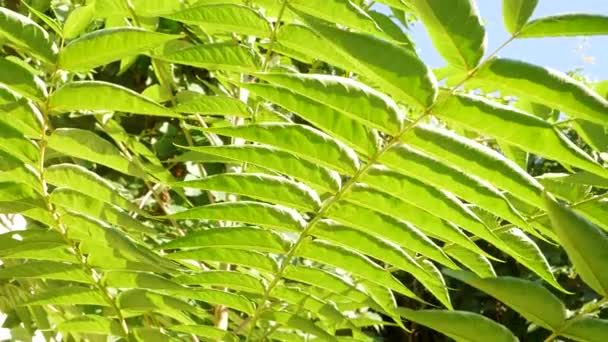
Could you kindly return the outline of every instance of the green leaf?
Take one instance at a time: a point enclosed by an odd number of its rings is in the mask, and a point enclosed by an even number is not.
[[[392,275],[384,269],[366,257],[358,253],[332,245],[315,241],[308,241],[300,245],[296,252],[296,255],[303,257],[325,264],[341,268],[353,274],[398,292],[410,298],[418,298],[414,293],[402,284]]]
[[[392,195],[433,215],[453,223],[478,236],[489,236],[492,241],[496,238],[491,237],[489,229],[485,226],[475,214],[456,198],[432,186],[425,184],[420,181],[390,170],[384,167],[375,166],[369,169],[366,175],[362,177],[362,182],[381,191]]]
[[[541,193],[542,187],[535,179],[499,153],[486,146],[443,129],[423,124],[418,124],[407,135],[403,137],[402,141],[430,155],[447,164],[455,166],[488,181],[497,187],[510,192],[517,197],[538,207],[543,207]],[[475,115],[479,118],[476,129],[480,129],[485,126],[480,116]],[[446,115],[451,117],[453,112]]]
[[[451,244],[444,247],[445,252],[451,257],[459,262],[479,276],[484,278],[489,277],[496,277],[496,274],[489,260],[484,256],[480,254],[473,252],[458,245]]]
[[[475,204],[510,221],[518,226],[527,227],[526,223],[520,215],[511,205],[508,201],[493,185],[479,180],[462,171],[442,163],[404,145],[400,144],[393,147],[379,158],[381,162],[397,171],[439,188],[444,189],[465,200]],[[484,239],[492,237],[483,231],[475,233]]]
[[[68,287],[61,287],[48,290],[34,296],[24,304],[29,306],[34,305],[88,305],[111,306],[101,294],[100,294],[98,290],[86,287],[76,286],[72,286]]]
[[[288,2],[289,7],[297,10],[296,14],[302,13],[344,26],[353,29],[357,31],[364,32],[380,36],[385,36],[371,17],[357,5],[350,1],[340,0],[293,0]]]
[[[575,118],[586,119],[605,126],[608,122],[608,101],[602,98],[579,82],[557,71],[519,61],[500,58],[494,58],[481,68],[472,81],[476,84],[482,84],[493,89],[499,89],[505,92],[523,98],[527,98],[543,104],[549,107],[558,109]]]
[[[455,243],[471,250],[477,253],[486,254],[454,225],[444,221],[437,217],[425,211],[398,198],[374,189],[362,184],[354,184],[350,189],[348,194],[343,197],[347,201],[393,217],[397,219],[411,223],[426,234],[438,239],[448,242]]]
[[[325,330],[308,319],[285,312],[267,311],[260,315],[260,318],[269,321],[273,321],[286,326],[297,329],[316,336],[321,340],[328,341],[337,341],[336,337],[333,336],[327,332]]]
[[[147,98],[127,88],[110,83],[98,81],[81,81],[67,83],[52,94],[49,104],[50,110],[60,113],[76,111],[118,111],[137,114],[145,114],[157,116],[176,117],[181,117],[170,109],[166,108]]]
[[[404,318],[436,330],[457,341],[476,342],[484,342],[488,341],[503,342],[515,342],[519,340],[505,327],[481,315],[465,311],[429,310],[413,310],[405,308],[399,308],[399,312]]]
[[[272,292],[272,296],[278,299],[306,310],[319,316],[328,323],[335,324],[345,320],[345,318],[332,303],[327,302],[315,296],[300,289],[301,288],[281,286],[276,288]]]
[[[486,42],[486,36],[474,0],[455,0],[448,3],[442,0],[412,0],[407,3],[415,10],[428,32],[435,47],[448,64],[466,70],[472,70],[478,65],[484,54]]]
[[[260,67],[260,63],[258,55],[250,48],[232,43],[215,43],[211,44],[197,45],[160,55],[155,55],[154,58],[173,63],[214,70],[218,70],[241,72],[245,73],[258,71]]]
[[[0,85],[0,122],[11,127],[20,132],[27,137],[32,138],[39,139],[42,131],[42,116],[39,110],[24,98],[23,98],[16,93],[2,85]]]
[[[138,16],[147,17],[155,17],[169,14],[177,11],[183,8],[184,4],[181,0],[130,0],[130,3]],[[110,17],[114,16],[129,17],[132,15],[127,3],[123,0],[95,0],[95,12],[100,17]]]
[[[293,112],[338,139],[357,151],[362,153],[368,156],[373,154],[376,149],[376,138],[372,132],[363,125],[338,111],[306,97],[295,93],[289,89],[280,87],[274,87],[266,84],[246,83],[242,86],[265,99],[281,106],[288,110]]]
[[[224,287],[235,290],[244,291],[257,294],[263,294],[265,289],[261,281],[257,278],[248,274],[232,271],[205,271],[205,272],[188,275],[182,275],[173,280],[179,283],[185,285],[210,286]]]
[[[295,210],[277,205],[273,205],[259,202],[247,201],[240,201],[238,202],[225,202],[212,204],[187,210],[169,216],[174,219],[185,219],[224,220],[251,224],[255,224],[278,229],[282,231],[293,232],[299,232],[307,225],[302,216]]]
[[[340,246],[354,250],[360,253],[365,254],[414,275],[416,278],[431,279],[416,261],[405,251],[397,245],[385,241],[377,237],[337,223],[330,220],[319,220],[311,234],[319,238]]]
[[[565,329],[562,330],[560,334],[576,341],[585,342],[602,342],[608,334],[608,321],[606,320],[589,317],[583,317],[579,319],[573,319],[571,323],[567,322]]]
[[[0,235],[0,258],[7,259],[27,259],[36,260],[63,261],[72,262],[76,260],[75,255],[69,252],[66,243],[59,234],[53,231],[48,231],[26,230],[27,231],[9,232]]]
[[[503,18],[504,24],[508,32],[513,35],[519,32],[522,27],[524,27],[533,13],[538,3],[538,0],[503,0]]]
[[[5,58],[0,58],[0,68],[3,72],[0,75],[0,82],[12,90],[24,96],[33,100],[41,101],[45,99],[47,95],[46,89],[43,81],[22,65]],[[1,108],[3,111],[8,109]]]
[[[272,146],[290,152],[297,156],[326,167],[349,174],[355,173],[359,166],[359,161],[355,152],[341,142],[335,140],[325,133],[309,126],[299,124],[283,123],[263,123],[261,124],[214,128],[206,129],[205,131],[221,135],[241,138]]]
[[[429,69],[414,53],[407,49],[379,38],[359,33],[350,32],[327,25],[309,16],[303,16],[308,24],[320,35],[334,45],[334,53],[341,54],[343,59],[347,60],[361,75],[368,78],[397,100],[416,105],[423,108],[430,106],[435,100],[437,92],[436,80]],[[402,62],[394,63],[395,59]]]
[[[121,231],[104,224],[91,218],[72,213],[65,213],[61,215],[63,223],[67,226],[67,238],[83,242],[94,242],[94,248],[88,258],[97,256],[101,246],[107,247],[114,251],[120,251],[120,257],[132,261],[136,261],[160,273],[173,273],[179,269],[176,264],[161,257],[146,247],[133,241],[129,238]]]
[[[50,202],[61,207],[78,212],[123,228],[128,231],[134,233],[139,232],[152,234],[155,230],[145,225],[139,220],[134,219],[125,212],[114,206],[107,204],[89,196],[73,190],[65,188],[58,188],[53,191],[50,196]]]
[[[250,145],[241,146],[233,145],[225,145],[223,146],[210,146],[187,148],[189,150],[219,157],[252,164],[264,168],[276,171],[291,176],[305,183],[317,188],[329,191],[337,191],[340,187],[340,179],[338,174],[311,162],[298,158],[292,154],[271,147]],[[194,158],[187,158],[193,161],[199,161]]]
[[[460,271],[446,270],[445,273],[478,289],[485,292],[509,306],[530,321],[538,325],[553,331],[559,330],[566,319],[566,309],[563,303],[553,294],[545,288],[536,283],[527,280],[511,277],[485,278],[479,278],[467,272]]]
[[[299,266],[287,266],[284,273],[284,278],[296,281],[323,289],[332,293],[346,296],[357,302],[365,301],[367,297],[364,293],[359,291],[355,286],[343,278],[324,270],[316,268]]]
[[[96,315],[84,315],[61,322],[56,329],[65,333],[84,333],[99,334],[122,337],[124,333],[119,323],[112,319]]]
[[[173,183],[172,186],[230,193],[236,194],[258,199],[267,202],[274,203],[306,211],[316,211],[321,205],[321,201],[317,193],[303,184],[295,182],[286,178],[258,173],[249,173],[245,174],[233,173],[225,173],[200,179],[183,182]],[[279,198],[275,194],[282,194]]]
[[[497,233],[498,236],[515,253],[510,253],[513,258],[536,274],[548,283],[557,289],[567,294],[567,292],[556,280],[552,272],[551,267],[540,249],[535,242],[522,231],[516,228],[515,228]]]
[[[56,164],[45,169],[45,179],[48,183],[59,187],[63,187],[80,192],[86,195],[92,195],[97,199],[108,204],[112,204],[129,211],[133,211],[139,213],[143,213],[136,205],[130,202],[120,194],[116,188],[109,182],[95,173],[84,168],[84,167],[72,164]]]
[[[54,131],[52,135],[48,138],[48,146],[53,149],[64,154],[103,165],[125,174],[140,177],[144,176],[143,171],[135,164],[127,160],[113,144],[90,131],[72,128],[59,128]]]
[[[283,74],[275,73],[256,73],[257,77],[274,85],[289,89],[296,93],[323,104],[348,116],[368,126],[393,134],[397,133],[402,129],[403,121],[403,115],[392,99],[362,83],[346,78],[328,75]]]
[[[509,107],[487,101],[480,97],[467,95],[459,95],[448,98],[436,111],[441,118],[489,136],[495,137],[533,153],[565,163],[600,175],[606,174],[606,170],[594,161],[575,145],[566,138],[549,123],[537,117],[521,112]],[[536,198],[533,204],[538,205],[541,201],[538,194],[540,189],[539,185],[535,184],[534,194]],[[511,192],[527,202],[526,196],[521,193]]]
[[[546,173],[535,178],[544,186],[546,191],[551,193],[559,198],[572,202],[578,202],[585,199],[589,193],[590,188],[586,185],[573,183],[568,181],[570,175],[563,173]]]
[[[180,290],[172,290],[166,291],[173,295],[181,297],[204,302],[216,305],[223,305],[229,308],[251,315],[254,313],[255,309],[253,305],[245,296],[220,290],[208,289],[184,289]]]
[[[64,24],[62,32],[65,39],[73,39],[78,37],[82,33],[83,33],[96,16],[95,5],[93,4],[89,4],[87,5],[81,6],[74,9],[68,16]]]
[[[124,271],[111,271],[105,273],[101,281],[107,287],[127,289],[146,289],[170,291],[179,291],[185,289],[184,287],[174,282],[152,273]]]
[[[181,103],[181,101],[172,109],[176,112],[183,113],[207,115],[220,115],[242,117],[249,117],[251,116],[245,103],[237,99],[225,96],[216,96],[198,95],[189,98]]]
[[[237,341],[237,338],[231,333],[212,326],[200,325],[174,325],[168,328],[168,329],[173,331],[185,333],[192,334],[214,340],[219,341],[223,341],[230,342]]]
[[[318,33],[306,26],[298,24],[289,24],[280,27],[277,32],[277,42],[274,50],[291,57],[311,64],[316,60],[325,61],[345,70],[353,70],[355,67],[344,54],[336,53],[335,48],[330,41],[326,40]],[[301,44],[302,41],[306,41],[308,44]]]
[[[181,340],[168,335],[164,333],[164,329],[148,327],[141,327],[133,329],[132,334],[136,341],[141,342],[151,341],[162,342],[177,342],[181,341]]]
[[[32,141],[27,139],[23,134],[12,127],[7,125],[2,121],[0,121],[0,150],[1,150],[16,158],[26,164],[37,166],[40,152],[38,150],[37,146]]]
[[[572,126],[583,140],[591,147],[595,150],[600,152],[604,152],[608,151],[608,134],[605,127],[590,121],[579,119],[571,121]]]
[[[262,38],[270,36],[271,32],[270,26],[268,22],[262,15],[248,7],[242,5],[230,4],[205,4],[205,5],[189,8],[165,17],[169,19],[189,24],[198,25],[204,28],[208,33],[212,34],[216,32],[234,32],[239,34],[256,36]]]
[[[11,44],[20,49],[24,49],[37,57],[50,64],[53,64],[56,58],[57,48],[50,39],[48,33],[40,26],[30,19],[20,14],[0,6],[0,36],[8,40]]]
[[[340,202],[335,204],[327,211],[326,216],[346,225],[353,227],[366,233],[375,235],[403,247],[405,247],[430,258],[447,266],[456,268],[456,266],[435,243],[416,228],[407,223],[379,213],[375,211],[349,203]]]
[[[523,38],[577,36],[608,35],[608,16],[591,14],[563,14],[552,16],[539,18],[532,21],[524,26],[517,38]]]
[[[606,262],[608,259],[608,237],[598,227],[570,209],[558,203],[547,195],[545,199],[547,211],[551,220],[552,226],[561,244],[567,253],[571,261],[582,280],[598,293],[604,296],[608,295],[608,274],[604,271],[607,267]]]
[[[243,266],[269,273],[274,273],[279,269],[277,264],[270,256],[260,253],[251,251],[234,249],[213,247],[214,248],[203,248],[186,251],[175,252],[167,255],[168,259],[183,260],[193,260],[212,261]]]
[[[194,322],[188,317],[184,317],[181,311],[191,312],[206,317],[205,311],[182,300],[169,296],[160,294],[145,290],[134,289],[122,292],[118,295],[117,300],[118,307],[122,310],[130,312],[141,312],[146,313],[152,311],[165,315],[186,324],[190,324]]]
[[[605,231],[608,231],[608,223],[605,218],[608,213],[608,199],[601,199],[596,201],[590,201],[577,206],[576,211],[581,214],[590,221],[595,224],[601,228]]]
[[[162,249],[190,248],[197,247],[231,248],[276,253],[285,253],[288,249],[289,245],[277,234],[267,230],[250,227],[227,227],[223,228],[216,228],[203,230],[191,233],[183,237],[171,241],[161,246]]]
[[[76,72],[86,72],[93,68],[103,65],[128,57],[147,52],[164,44],[169,41],[179,38],[181,36],[154,32],[132,27],[121,27],[102,29],[86,34],[79,38],[74,40],[61,50],[58,59],[58,66],[64,70]]]
[[[93,284],[93,280],[91,276],[85,274],[80,265],[71,264],[49,261],[29,261],[25,263],[0,269],[0,279],[26,278],[63,280],[89,284]]]

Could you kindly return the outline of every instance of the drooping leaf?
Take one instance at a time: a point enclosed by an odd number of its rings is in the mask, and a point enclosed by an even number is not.
[[[541,119],[502,105],[492,103],[480,97],[467,95],[456,95],[446,100],[437,111],[442,118],[487,135],[501,139],[530,152],[599,174],[605,174],[606,170],[599,165],[566,138],[549,123]],[[535,197],[539,197],[538,193],[540,189],[537,184],[535,191]],[[534,204],[538,204],[541,200],[536,200]],[[525,200],[526,196],[520,196]]]
[[[80,81],[67,83],[52,94],[49,104],[50,110],[60,113],[75,111],[119,111],[129,113],[171,117],[179,117],[179,115],[170,110],[143,96],[127,88],[110,83],[98,81]]]
[[[458,341],[477,342],[491,341],[502,342],[515,342],[519,340],[505,327],[481,315],[475,313],[463,311],[431,310],[413,310],[405,308],[399,308],[399,312],[404,318],[429,327],[442,333]]]
[[[89,305],[110,306],[107,300],[99,292],[99,290],[91,288],[79,286],[72,286],[68,287],[60,287],[48,290],[34,296],[24,304],[29,306],[34,305]]]
[[[383,167],[371,167],[362,179],[363,182],[381,191],[385,192],[424,210],[429,213],[453,223],[478,236],[489,236],[489,229],[482,223],[478,217],[467,208],[457,199],[436,188],[423,183],[417,180],[393,171]]]
[[[52,135],[48,138],[48,146],[53,149],[64,154],[103,165],[128,175],[143,176],[143,172],[140,167],[123,157],[117,147],[90,131],[72,128],[59,128],[54,131]]]
[[[169,41],[179,38],[181,36],[154,32],[143,29],[131,27],[121,27],[117,28],[109,28],[95,31],[84,35],[79,38],[74,40],[61,50],[58,59],[58,63],[59,67],[67,71],[80,72],[86,72],[93,68],[127,57],[147,52]]]
[[[403,115],[392,99],[362,83],[346,78],[327,75],[262,73],[257,73],[256,76],[276,86],[290,89],[296,93],[321,103],[350,117],[368,126],[393,134],[401,130],[403,123]]]
[[[202,95],[190,97],[184,101],[180,101],[174,108],[174,112],[208,115],[221,115],[241,117],[247,117],[251,116],[245,103],[231,97],[219,96],[207,96]]]
[[[264,294],[264,287],[262,283],[259,279],[248,274],[234,271],[207,271],[190,275],[184,275],[174,279],[179,283],[185,285],[210,286],[224,287],[230,289],[260,294]]]
[[[45,169],[45,180],[50,184],[60,187],[65,187],[85,194],[94,196],[95,198],[108,204],[112,204],[120,207],[126,210],[134,211],[140,213],[141,211],[137,206],[130,202],[120,194],[116,188],[105,179],[99,176],[93,172],[88,170],[83,167],[73,164],[56,164]]]
[[[63,280],[89,284],[93,284],[94,282],[91,276],[87,275],[82,269],[80,265],[48,261],[30,261],[25,263],[0,269],[0,279],[26,278],[43,279],[50,279]]]
[[[100,334],[120,337],[124,336],[124,332],[118,322],[109,318],[96,315],[84,315],[64,321],[58,325],[57,329],[66,333],[83,333]]]
[[[50,196],[50,202],[61,207],[71,210],[120,227],[132,233],[140,232],[147,233],[155,233],[154,229],[145,225],[140,221],[133,218],[117,207],[100,201],[92,197],[67,188],[58,188],[53,191]]]
[[[502,217],[521,227],[528,227],[526,223],[521,216],[511,205],[505,197],[493,186],[452,167],[427,156],[404,145],[400,144],[393,147],[380,158],[381,162],[397,171],[429,184],[449,191],[462,198]],[[479,236],[489,239],[489,234]]]
[[[606,260],[608,260],[608,237],[598,227],[570,209],[558,203],[547,195],[545,199],[547,211],[551,220],[552,226],[561,244],[565,250],[581,278],[586,283],[594,290],[598,293],[604,295],[608,295],[608,274],[603,271],[606,267]]]
[[[306,223],[302,216],[295,210],[277,205],[272,205],[260,202],[246,201],[239,201],[237,202],[225,202],[212,204],[187,210],[171,215],[172,219],[191,219],[224,220],[252,224],[256,224],[289,232],[298,232],[305,228]]]
[[[268,311],[260,315],[262,319],[276,322],[287,326],[293,328],[301,330],[314,335],[325,341],[337,341],[337,339],[315,323],[308,319],[285,312],[272,311]]]
[[[214,228],[191,233],[185,236],[164,244],[161,248],[165,249],[186,248],[200,248],[204,247],[223,248],[234,248],[238,249],[277,253],[282,253],[286,252],[288,248],[288,244],[277,234],[267,230],[250,227],[226,227],[224,228]]]
[[[0,7],[0,35],[6,39],[17,48],[23,49],[46,62],[52,64],[56,60],[57,49],[50,39],[49,34],[40,26],[30,19],[18,13],[12,11],[4,7]]]
[[[259,68],[259,58],[253,50],[242,45],[238,45],[231,43],[216,43],[212,44],[204,44],[168,52],[168,53],[160,55],[155,55],[154,58],[173,63],[215,70],[217,69],[238,72],[256,72]]]
[[[475,2],[471,0],[455,0],[448,3],[441,0],[412,0],[407,3],[413,7],[428,31],[435,47],[442,56],[449,64],[465,70],[472,70],[477,66],[484,54],[486,41],[485,31],[482,25]]]
[[[484,256],[471,251],[460,246],[451,244],[453,245],[444,246],[444,249],[447,254],[455,260],[462,264],[470,270],[479,276],[484,278],[491,277],[495,277],[496,275],[492,265],[488,259]]]
[[[264,17],[257,12],[243,5],[231,4],[205,4],[180,11],[167,16],[168,19],[195,25],[199,25],[210,33],[218,32],[232,32],[264,38],[270,36],[271,29],[269,24]]]
[[[485,253],[454,225],[446,222],[428,212],[421,209],[387,193],[382,192],[361,184],[356,184],[351,187],[349,194],[345,196],[345,200],[393,217],[412,224],[426,234],[438,239],[458,244],[477,253],[483,254]]]
[[[307,184],[319,189],[334,191],[340,188],[340,179],[338,174],[311,162],[299,158],[289,153],[271,147],[251,145],[240,146],[232,145],[226,145],[222,146],[208,146],[188,148],[189,150],[242,162],[250,163],[260,167],[269,169],[292,176]],[[199,161],[192,158],[188,158],[192,161]]]
[[[293,92],[287,88],[269,86],[269,85],[253,83],[247,83],[242,86],[254,93],[297,114],[318,127],[329,133],[357,151],[371,156],[376,150],[376,138],[371,131],[361,124],[338,111],[306,97]]]
[[[573,117],[585,119],[605,126],[608,122],[608,100],[602,98],[579,82],[557,71],[515,60],[500,58],[494,58],[483,66],[476,75],[473,82],[482,84],[494,90],[501,90],[508,94],[530,99],[543,104],[551,108],[555,108]]]
[[[608,16],[603,15],[585,14],[563,14],[552,16],[539,18],[532,21],[525,25],[518,36],[520,38],[536,38],[570,36],[581,36],[608,35]]]
[[[519,32],[522,27],[524,27],[533,13],[538,3],[538,0],[503,0],[503,18],[504,24],[508,32],[513,35]]]
[[[460,280],[480,290],[485,292],[509,306],[526,318],[532,322],[553,331],[559,330],[560,327],[566,319],[566,309],[564,305],[558,298],[545,288],[533,282],[527,280],[511,277],[485,278],[479,278],[467,272],[460,271],[446,270],[445,272],[450,276]]]
[[[373,36],[345,31],[333,26],[326,25],[311,17],[305,16],[307,23],[321,36],[333,44],[336,49],[334,53],[342,54],[344,59],[354,66],[358,72],[380,86],[385,91],[397,100],[416,105],[422,108],[430,106],[435,99],[437,91],[436,79],[427,66],[412,52],[405,48]],[[398,59],[401,63],[393,63]]]
[[[496,187],[506,190],[521,199],[542,208],[542,199],[541,195],[542,187],[536,180],[516,165],[508,160],[499,153],[483,145],[462,137],[446,130],[423,124],[418,124],[408,134],[403,137],[402,141],[444,162],[476,175],[480,178],[492,182]],[[480,119],[475,129],[483,127],[483,123]]]
[[[405,247],[443,264],[449,267],[457,267],[443,252],[435,243],[416,228],[407,223],[354,204],[341,202],[333,205],[327,212],[326,216],[342,223],[360,230],[366,233],[375,235],[392,242],[400,246]]]
[[[194,260],[211,261],[237,265],[243,266],[270,273],[275,273],[278,269],[277,263],[269,255],[251,251],[235,249],[214,247],[212,248],[202,248],[184,251],[175,252],[167,255],[168,259],[181,260]]]
[[[215,133],[215,134],[241,138],[265,144],[285,150],[295,155],[326,167],[340,171],[344,173],[355,173],[359,166],[359,161],[354,151],[340,142],[335,140],[325,133],[309,126],[297,124],[281,123],[264,123],[262,124],[230,127],[210,128],[205,131]]]
[[[43,81],[35,75],[30,72],[27,68],[6,58],[0,58],[0,68],[3,72],[0,75],[0,83],[5,85],[12,90],[26,97],[37,101],[41,101],[45,99],[47,95],[46,89]],[[9,110],[3,108],[3,111]]]
[[[418,298],[415,294],[401,283],[389,273],[366,257],[358,253],[332,245],[325,243],[309,241],[300,245],[296,253],[299,256],[304,257],[322,263],[341,268],[363,278],[393,290],[411,298]]]
[[[186,333],[190,334],[194,334],[198,336],[219,341],[223,341],[230,342],[237,341],[236,337],[232,333],[212,326],[200,325],[174,325],[168,328],[173,331]]]

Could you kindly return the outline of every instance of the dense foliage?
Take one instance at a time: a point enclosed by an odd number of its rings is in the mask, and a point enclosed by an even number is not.
[[[568,14],[530,20],[538,0],[503,0],[504,22],[512,37],[495,52],[487,53],[485,31],[474,0],[377,0],[382,12],[369,0],[51,0],[3,1],[0,13],[0,212],[6,229],[0,236],[0,309],[13,340],[28,340],[40,333],[48,340],[200,341],[442,341],[448,337],[460,341],[606,341],[608,325],[601,312],[608,302],[608,170],[605,162],[608,151],[608,83],[592,83],[574,73],[567,75],[522,61],[499,58],[500,50],[515,39],[608,34],[608,17],[589,14]],[[415,19],[422,22],[447,66],[432,71],[419,57],[406,29]],[[11,227],[7,220],[24,216],[24,228]]]

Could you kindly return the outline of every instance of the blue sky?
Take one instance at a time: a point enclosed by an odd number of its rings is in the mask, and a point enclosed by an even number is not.
[[[520,59],[566,72],[576,68],[583,68],[583,73],[593,80],[608,80],[608,36],[582,37],[565,38],[523,39],[514,41],[501,51],[500,56],[505,57]],[[608,15],[608,0],[540,0],[532,19],[545,16],[570,12],[590,13]],[[477,5],[485,24],[488,36],[487,53],[491,52],[509,38],[509,34],[505,30],[502,19],[502,0],[477,0]],[[411,30],[411,36],[415,40],[420,56],[432,67],[439,67],[445,64],[433,47],[424,28],[420,24],[416,24]]]

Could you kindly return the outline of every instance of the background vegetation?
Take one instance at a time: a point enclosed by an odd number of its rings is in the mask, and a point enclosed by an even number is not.
[[[372,10],[373,1],[339,0],[174,0],[8,1],[0,1],[0,210],[5,228],[0,237],[0,308],[13,340],[30,341],[36,334],[48,340],[202,341],[325,341],[550,341],[555,340],[606,341],[608,325],[602,314],[608,292],[608,214],[606,154],[608,150],[608,82],[591,83],[575,73],[567,75],[521,61],[499,58],[500,50],[513,40],[608,34],[608,17],[590,14],[568,14],[529,21],[537,0],[503,0],[504,23],[512,37],[495,52],[486,53],[484,28],[473,0],[380,0],[391,8],[391,16]],[[420,19],[448,66],[431,71],[419,57],[405,28]]]

